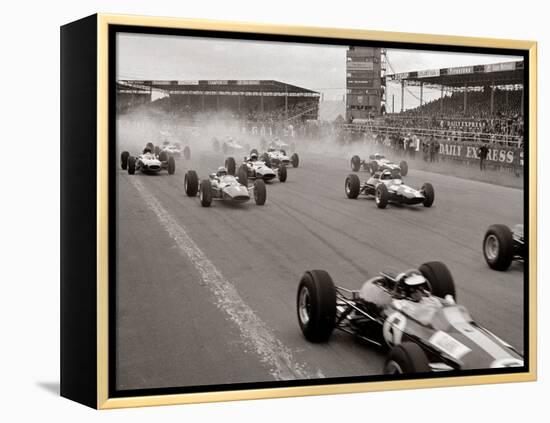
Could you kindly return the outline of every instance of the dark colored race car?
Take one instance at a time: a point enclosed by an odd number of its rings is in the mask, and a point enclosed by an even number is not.
[[[267,193],[264,181],[259,179],[254,182],[253,186],[249,187],[247,183],[239,180],[239,178],[229,174],[226,168],[220,167],[216,173],[210,174],[208,179],[203,179],[200,183],[196,171],[190,170],[186,173],[184,181],[184,187],[187,195],[194,198],[198,192],[202,207],[210,207],[213,199],[217,199],[227,201],[234,203],[242,203],[247,202],[253,197],[257,205],[264,205],[266,200]]]
[[[406,176],[408,172],[408,163],[404,160],[398,164],[386,159],[384,155],[376,153],[370,155],[368,160],[362,160],[358,155],[354,155],[351,159],[350,163],[352,171],[356,172],[361,171],[367,171],[371,173],[372,176],[376,171],[399,169],[402,176]]]
[[[424,183],[419,190],[414,189],[408,186],[403,183],[399,169],[378,171],[367,180],[366,182],[362,183],[356,174],[349,174],[345,181],[345,191],[348,198],[355,199],[361,194],[374,196],[376,204],[379,208],[385,208],[389,202],[409,205],[422,204],[426,207],[431,207],[434,201],[435,196],[433,186],[429,183]]]
[[[515,225],[512,229],[504,224],[495,224],[490,226],[485,234],[483,242],[483,251],[486,262],[492,269],[502,271],[507,270],[514,260],[522,261],[525,256],[524,233],[524,229],[522,224]]]
[[[165,152],[161,151],[158,157],[154,152],[154,147],[149,142],[143,151],[143,154],[137,156],[131,156],[129,152],[125,151],[121,152],[121,166],[123,170],[127,170],[130,175],[133,175],[138,170],[144,173],[149,174],[159,173],[162,170],[167,170],[170,175],[175,174],[175,161],[174,157],[170,156]]]
[[[352,290],[336,286],[328,273],[322,270],[313,270],[305,272],[300,281],[297,294],[297,312],[299,325],[306,339],[314,343],[327,342],[335,328],[348,333],[363,341],[389,351],[384,368],[385,374],[400,374],[436,372],[471,369],[483,369],[509,367],[520,367],[524,365],[522,355],[507,343],[473,320],[465,307],[457,304],[454,281],[447,267],[442,262],[428,262],[417,268],[401,273],[386,271],[366,281],[360,290]]]

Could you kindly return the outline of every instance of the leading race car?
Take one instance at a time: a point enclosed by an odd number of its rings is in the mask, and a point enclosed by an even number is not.
[[[253,197],[257,205],[264,205],[266,200],[266,186],[263,180],[259,179],[255,181],[253,186],[249,187],[233,175],[228,174],[226,167],[219,167],[217,172],[209,175],[209,179],[203,179],[199,184],[199,179],[195,170],[189,170],[186,174],[184,180],[185,191],[188,196],[193,197],[199,194],[201,205],[204,207],[209,207],[214,199],[229,201],[236,203],[243,203],[248,201]]]
[[[370,155],[368,160],[362,160],[357,154],[352,157],[350,162],[352,171],[357,172],[361,170],[368,171],[373,175],[375,172],[385,170],[399,169],[402,176],[406,176],[408,172],[408,163],[404,160],[397,164],[385,158],[385,156],[377,153]]]
[[[175,158],[162,153],[158,156],[154,154],[149,145],[143,150],[143,154],[136,156],[138,157],[132,156],[126,151],[121,152],[121,165],[122,169],[126,169],[131,176],[138,170],[144,173],[151,174],[158,173],[162,170],[167,170],[171,176],[175,173]]]
[[[513,260],[522,261],[525,256],[524,231],[523,224],[517,224],[512,229],[505,225],[501,224],[494,224],[489,227],[484,237],[483,244],[483,251],[486,262],[493,269],[503,271],[509,268]]]
[[[270,167],[263,161],[259,159],[256,150],[252,150],[250,156],[244,158],[244,163],[239,168],[237,172],[239,179],[239,181],[246,185],[248,180],[262,179],[266,182],[270,181],[278,177],[280,182],[285,182],[287,178],[287,169],[285,165],[274,169]]]
[[[159,156],[162,151],[166,152],[170,156],[179,157],[183,156],[186,159],[190,159],[191,155],[190,146],[185,146],[182,150],[181,143],[177,142],[172,143],[168,141],[164,141],[158,152]]]
[[[374,195],[376,204],[380,208],[385,208],[389,202],[411,205],[418,204],[422,204],[426,207],[431,207],[434,201],[434,187],[429,183],[424,183],[419,191],[408,186],[403,183],[399,169],[388,170],[378,171],[362,184],[359,178],[356,174],[349,174],[345,181],[345,191],[348,198],[355,199],[361,194],[370,195]]]
[[[316,343],[328,341],[334,329],[339,329],[373,345],[390,349],[383,369],[386,374],[402,374],[511,367],[523,367],[523,356],[510,345],[474,321],[465,307],[457,304],[454,281],[447,267],[442,262],[428,262],[419,267],[401,273],[386,271],[366,281],[360,290],[351,290],[335,285],[329,274],[322,270],[313,270],[305,272],[298,286],[297,299],[297,312],[299,324],[303,334],[308,341]]]

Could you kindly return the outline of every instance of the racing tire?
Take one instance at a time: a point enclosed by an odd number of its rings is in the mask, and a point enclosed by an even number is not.
[[[123,170],[127,170],[128,163],[128,159],[130,155],[128,151],[123,151],[121,154],[121,167]]]
[[[236,163],[234,158],[232,157],[228,157],[225,161],[225,166],[229,175],[233,175],[234,177],[236,170]]]
[[[287,170],[286,166],[282,165],[278,170],[278,178],[280,182],[286,182],[287,178]]]
[[[159,156],[160,155],[160,151],[161,151],[159,146],[155,146],[153,150],[152,150],[156,156]]]
[[[304,273],[299,283],[297,295],[297,314],[299,325],[305,338],[311,342],[318,343],[328,341],[335,327],[336,311],[336,289],[332,279],[326,271],[322,270],[311,270]]]
[[[254,183],[254,197],[256,205],[261,206],[265,204],[266,200],[267,193],[266,186],[265,182],[261,179],[257,179]]]
[[[128,168],[128,174],[133,175],[134,175],[136,170],[136,166],[135,161],[136,163],[136,158],[132,156],[129,156],[128,159],[127,166],[128,164],[127,170]]]
[[[355,174],[349,174],[345,181],[345,190],[346,194],[349,199],[356,199],[358,196],[360,192],[360,182],[359,177]]]
[[[159,155],[158,153],[158,158],[161,162],[165,162],[168,161],[168,157],[169,157],[167,152],[165,151],[160,151]]]
[[[385,184],[381,183],[376,187],[375,192],[375,201],[378,208],[382,209],[386,208],[387,205],[389,201],[389,193],[387,188]]]
[[[209,179],[205,179],[201,182],[200,187],[199,194],[201,205],[204,207],[210,207],[212,202],[212,192],[211,183]]]
[[[378,163],[373,161],[369,164],[369,168],[370,170],[371,176],[375,174],[378,170]]]
[[[389,353],[384,368],[384,374],[403,374],[426,373],[431,371],[428,358],[425,352],[419,345],[412,342],[405,342],[392,348]]]
[[[354,155],[351,159],[350,163],[352,171],[357,172],[360,170],[361,164],[361,160],[359,156],[355,155]]]
[[[199,187],[199,181],[197,173],[193,170],[189,170],[185,175],[184,182],[184,186],[186,194],[190,197],[194,197],[197,195]]]
[[[405,160],[401,161],[399,166],[401,171],[401,175],[404,176],[406,176],[408,173],[408,164]]]
[[[252,156],[254,154],[259,155],[259,153],[257,149],[254,149],[250,150],[250,156]]]
[[[175,173],[176,163],[175,165],[175,160],[173,156],[169,156],[171,157],[168,157],[168,163],[167,167],[168,173],[169,175],[173,175]]]
[[[241,184],[247,187],[248,187],[248,168],[246,164],[242,164],[239,168],[237,175],[240,184]]]
[[[270,157],[269,157],[268,153],[264,153],[261,157],[260,160],[264,162],[266,166],[272,168],[271,163]]]
[[[431,294],[440,298],[444,298],[448,295],[451,295],[456,303],[456,291],[453,278],[448,268],[444,263],[437,261],[423,263],[418,269],[427,280],[431,287]]]
[[[508,226],[501,224],[496,224],[489,227],[484,237],[483,244],[483,253],[486,261],[490,268],[500,271],[504,271],[509,268],[513,260],[513,246],[514,242],[513,238],[513,234],[511,230]]]
[[[185,146],[183,150],[183,153],[184,159],[189,160],[191,157],[191,153],[190,148],[189,146]]]
[[[290,159],[293,167],[296,168],[299,166],[299,157],[297,153],[293,153]]]
[[[424,183],[421,189],[421,190],[424,194],[425,198],[423,202],[424,207],[431,207],[433,204],[435,197],[434,189],[432,185],[429,183]]]

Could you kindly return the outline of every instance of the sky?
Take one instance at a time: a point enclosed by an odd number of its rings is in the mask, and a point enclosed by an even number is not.
[[[191,37],[124,33],[117,36],[117,79],[158,80],[196,80],[203,79],[240,80],[245,79],[276,80],[321,92],[324,100],[342,100],[345,92],[346,46],[320,45]],[[387,57],[394,71],[401,72],[519,60],[519,57],[491,55],[388,49]],[[387,89],[388,109],[391,105],[391,97],[395,94],[395,105],[400,105],[400,87],[390,83]],[[412,88],[405,95],[405,108],[417,106],[418,91]],[[439,91],[424,89],[424,99],[429,100],[439,97]]]

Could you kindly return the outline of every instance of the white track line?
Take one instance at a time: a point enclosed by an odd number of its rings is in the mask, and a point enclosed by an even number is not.
[[[198,271],[204,284],[214,295],[217,307],[226,314],[236,325],[246,346],[254,350],[259,356],[261,361],[269,367],[271,375],[277,380],[286,380],[316,378],[325,377],[320,371],[314,373],[306,370],[306,366],[295,362],[291,351],[273,335],[267,326],[242,299],[231,282],[227,280],[202,251],[188,234],[183,226],[174,219],[153,195],[149,193],[137,177],[130,177],[129,179],[141,195],[146,204],[156,215],[165,229],[177,245],[193,264]]]

